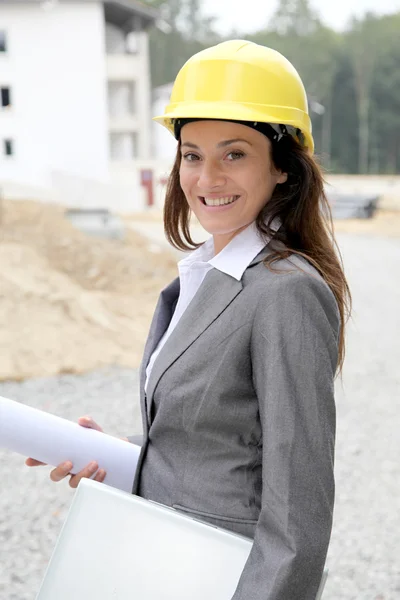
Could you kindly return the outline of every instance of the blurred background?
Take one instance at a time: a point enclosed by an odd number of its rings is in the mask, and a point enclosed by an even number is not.
[[[164,112],[177,73],[186,60],[199,50],[229,38],[248,39],[280,51],[297,67],[307,90],[318,159],[325,170],[326,192],[332,206],[335,230],[355,303],[347,331],[347,357],[343,377],[337,380],[338,427],[336,464],[337,496],[334,527],[327,565],[330,571],[323,600],[398,600],[400,596],[400,418],[399,413],[400,381],[400,0],[336,0],[211,1],[205,0],[104,1],[96,0],[0,0],[0,394],[74,420],[89,412],[112,435],[140,433],[137,371],[151,318],[159,292],[177,274],[176,263],[182,255],[168,247],[163,235],[162,210],[167,179],[176,151],[175,139],[151,118]],[[49,483],[45,469],[26,470],[22,458],[0,449],[0,600],[33,600],[71,500],[72,490]],[[202,242],[208,235],[193,221],[194,239]]]

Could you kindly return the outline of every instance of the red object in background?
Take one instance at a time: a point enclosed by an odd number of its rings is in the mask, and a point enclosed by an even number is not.
[[[162,176],[158,179],[158,183],[162,186],[166,186],[169,180],[169,176],[165,175],[163,176]]]
[[[153,171],[150,169],[141,169],[140,174],[141,186],[145,188],[147,192],[146,206],[150,207],[154,205],[154,191],[153,182],[154,184],[153,175]]]

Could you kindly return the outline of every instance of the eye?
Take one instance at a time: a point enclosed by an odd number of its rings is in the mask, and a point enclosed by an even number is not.
[[[183,155],[183,159],[188,162],[194,162],[198,160],[199,160],[199,156],[191,152],[187,153],[188,154]]]
[[[239,159],[244,157],[245,156],[244,152],[237,150],[239,151],[231,151],[227,156],[228,159],[233,161],[235,160],[239,160]]]

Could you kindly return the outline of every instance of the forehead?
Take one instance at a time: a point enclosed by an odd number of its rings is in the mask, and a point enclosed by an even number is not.
[[[218,143],[225,140],[232,139],[242,139],[250,143],[254,143],[259,140],[259,136],[267,140],[266,136],[251,128],[245,125],[229,121],[205,120],[187,123],[181,130],[181,139],[182,143],[189,142],[193,143],[208,142],[208,141]]]

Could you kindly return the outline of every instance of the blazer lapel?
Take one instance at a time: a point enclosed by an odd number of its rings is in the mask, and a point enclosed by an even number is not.
[[[164,373],[179,357],[211,324],[227,307],[241,291],[243,287],[241,282],[213,268],[206,276],[201,286],[155,361],[148,383],[147,394],[147,412],[148,422],[151,423],[151,410],[154,392],[160,379]]]
[[[170,322],[179,296],[180,288],[180,282],[178,277],[165,288],[161,291],[150,328],[146,344],[144,350],[142,362],[140,368],[140,398],[142,415],[146,415],[147,411],[146,402],[145,386],[146,378],[146,369],[151,356],[168,327]],[[143,422],[144,427],[147,426],[147,422]]]

